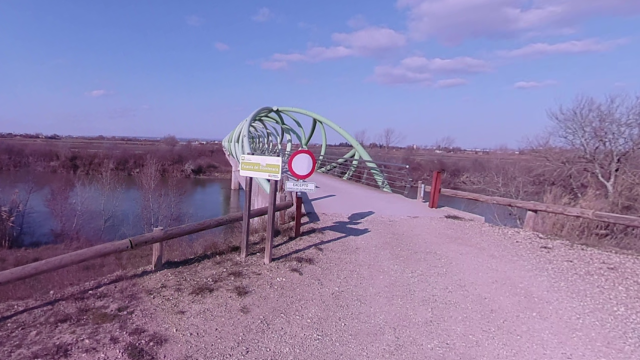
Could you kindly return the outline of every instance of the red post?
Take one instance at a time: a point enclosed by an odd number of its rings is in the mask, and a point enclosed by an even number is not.
[[[296,208],[295,219],[295,231],[294,235],[296,238],[300,236],[301,230],[302,205],[302,198],[300,194],[301,193],[296,193],[296,200],[295,204]]]
[[[434,171],[432,180],[432,184],[430,194],[429,207],[432,208],[437,208],[438,204],[439,196],[441,191],[442,173],[441,171]]]

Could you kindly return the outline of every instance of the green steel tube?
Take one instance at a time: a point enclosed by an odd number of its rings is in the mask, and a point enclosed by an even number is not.
[[[338,125],[319,115],[306,110],[289,107],[263,107],[256,110],[225,137],[222,142],[225,152],[239,162],[240,156],[245,154],[268,155],[277,153],[288,157],[292,149],[293,136],[294,136],[302,148],[307,148],[317,128],[321,130],[322,141],[318,164],[320,164],[326,154],[327,142],[326,126],[334,130],[352,145],[352,150],[336,162],[318,169],[318,171],[324,172],[334,168],[349,159],[353,158],[351,166],[344,178],[349,179],[353,174],[360,160],[366,164],[380,188],[386,191],[391,191],[390,187],[383,174],[363,146],[352,136]],[[297,119],[297,115],[303,115],[309,117],[312,121],[308,136],[301,122]],[[269,191],[268,182],[264,179],[257,179],[259,184],[265,191]],[[297,130],[287,124],[284,115],[297,125]],[[282,143],[286,140],[286,150],[282,150]]]

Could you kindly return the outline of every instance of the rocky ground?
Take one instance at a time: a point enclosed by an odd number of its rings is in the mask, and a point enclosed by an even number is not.
[[[237,253],[203,257],[171,264],[160,272],[141,270],[120,274],[40,298],[0,304],[0,359],[431,359],[640,359],[640,259],[635,255],[589,248],[523,231],[496,227],[453,217],[387,217],[366,213],[348,215],[320,215],[320,222],[305,225],[306,237],[291,241],[280,238],[274,251],[276,261],[265,266],[257,243],[246,262],[238,261]]]

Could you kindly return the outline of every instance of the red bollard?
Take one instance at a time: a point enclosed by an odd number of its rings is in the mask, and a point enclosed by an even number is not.
[[[439,197],[441,190],[442,176],[442,172],[440,171],[434,171],[433,177],[432,180],[432,184],[430,193],[429,208],[437,208],[438,204]]]

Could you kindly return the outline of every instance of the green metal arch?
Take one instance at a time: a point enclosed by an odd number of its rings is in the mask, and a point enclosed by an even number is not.
[[[288,157],[291,153],[293,137],[297,139],[301,147],[306,150],[318,126],[320,128],[322,139],[319,161],[325,156],[327,145],[326,127],[331,128],[344,138],[353,148],[335,163],[316,170],[320,172],[327,171],[336,166],[347,161],[352,161],[352,167],[343,178],[348,179],[359,162],[364,162],[369,168],[380,188],[391,193],[391,189],[382,172],[361,144],[347,132],[336,124],[320,115],[306,110],[290,107],[263,107],[256,110],[248,117],[238,124],[236,128],[223,139],[222,144],[227,154],[239,162],[240,156],[248,154],[263,155],[274,155]],[[297,115],[303,115],[313,119],[308,135],[301,122],[297,119]],[[269,191],[268,182],[264,179],[256,179],[260,185],[265,191]],[[294,126],[287,124],[287,118],[293,122]],[[287,144],[284,150],[282,144],[285,139]]]

